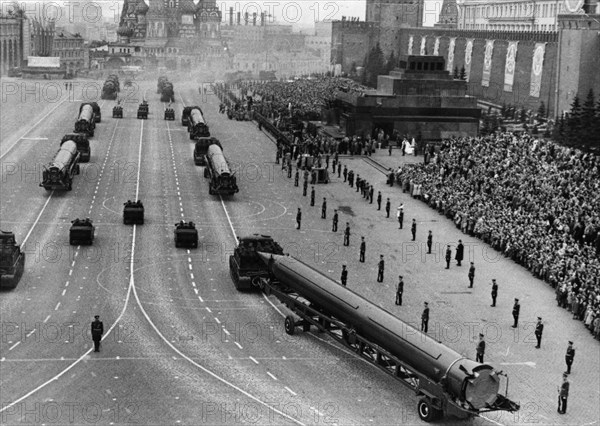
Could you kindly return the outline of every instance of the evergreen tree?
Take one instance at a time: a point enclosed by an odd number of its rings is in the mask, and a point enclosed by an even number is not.
[[[542,101],[540,104],[540,105],[537,112],[538,116],[538,118],[545,118],[546,116],[546,110],[544,102]]]
[[[595,110],[595,100],[594,96],[593,89],[590,89],[587,96],[586,100],[583,105],[582,110],[582,132],[581,136],[583,145],[589,145],[594,138]]]
[[[393,51],[392,49],[388,58],[386,65],[386,74],[389,75],[391,71],[395,69],[397,65],[397,61]]]
[[[463,65],[460,70],[459,78],[462,80],[466,80],[466,71]]]
[[[571,110],[565,124],[566,124],[566,141],[568,145],[575,144],[580,144],[581,140],[582,126],[582,109],[580,103],[579,97],[576,95],[571,105]]]
[[[454,79],[458,79],[460,78],[459,75],[459,71],[457,66],[455,66],[454,69],[453,77]]]
[[[522,123],[526,123],[527,119],[527,112],[524,107],[523,109],[520,110],[519,117],[519,121]]]
[[[503,104],[501,108],[500,113],[502,117],[502,118],[506,118],[507,114],[507,107],[506,102],[503,102]]]
[[[375,47],[369,52],[368,62],[365,67],[366,79],[367,83],[372,87],[377,88],[377,77],[380,75],[385,75],[386,69],[384,55],[378,42]]]

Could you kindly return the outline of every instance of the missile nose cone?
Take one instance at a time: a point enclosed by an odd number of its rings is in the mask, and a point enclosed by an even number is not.
[[[257,252],[258,255],[265,264],[268,265],[270,259],[272,255],[268,253],[261,252]]]

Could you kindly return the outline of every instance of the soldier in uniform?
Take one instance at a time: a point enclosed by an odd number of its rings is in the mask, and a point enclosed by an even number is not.
[[[461,263],[464,257],[464,246],[461,239],[460,241],[459,239],[455,255],[455,259],[457,262],[457,266],[461,266]]]
[[[535,328],[535,334],[537,341],[537,345],[534,347],[538,349],[541,347],[541,343],[544,325],[543,325],[541,317],[537,317],[538,321]]]
[[[515,302],[513,306],[512,315],[513,315],[514,323],[512,327],[513,328],[517,328],[520,311],[520,306],[518,297],[514,299]]]
[[[451,260],[451,246],[449,245],[447,245],[446,254],[446,263],[447,265],[445,269],[449,269],[449,267]]]
[[[292,166],[291,159],[287,159],[288,162],[287,167],[287,177],[290,178],[291,178],[292,174]]]
[[[354,186],[354,173],[351,169],[348,174],[348,179],[349,185],[352,189]]]
[[[568,374],[567,375],[571,373],[571,367],[574,359],[575,353],[575,348],[573,348],[573,342],[569,340],[568,345],[568,346],[566,351],[565,360],[567,367],[567,371],[564,372],[564,374]]]
[[[378,263],[378,273],[377,282],[383,282],[384,276],[384,262],[383,255],[380,255],[380,259]]]
[[[386,204],[385,208],[386,212],[386,217],[389,218],[390,213],[391,203],[389,198],[386,199]]]
[[[315,205],[315,189],[313,185],[311,188],[311,200],[310,205],[313,206]]]
[[[401,306],[402,304],[402,299],[404,284],[402,275],[399,275],[399,281],[396,287],[396,300],[395,304]]]
[[[357,174],[356,177],[355,181],[356,183],[356,192],[359,192],[360,190],[361,184],[362,186],[362,181],[359,174]]]
[[[344,182],[347,182],[348,172],[347,167],[348,166],[344,165],[343,174],[344,178]],[[339,166],[338,168],[338,178],[339,176]],[[340,165],[341,167],[341,164]]]
[[[326,197],[323,198],[322,206],[321,217],[322,219],[326,219],[327,204]]]
[[[307,194],[308,182],[309,181],[305,180],[303,182],[303,196],[306,196]]]
[[[471,262],[468,274],[469,283],[469,288],[473,288],[474,279],[475,273],[475,269],[474,262]]]
[[[346,287],[347,283],[347,280],[348,272],[346,268],[346,264],[342,265],[341,280],[342,286]]]
[[[92,337],[94,344],[94,352],[99,352],[100,344],[103,333],[104,332],[103,327],[103,323],[99,319],[99,315],[95,315],[95,320],[91,324],[91,331]]]
[[[412,241],[414,241],[416,240],[416,236],[417,226],[416,221],[414,218],[412,221],[411,229],[412,237]]]
[[[341,174],[341,163],[338,163],[337,166],[338,178],[340,178]],[[344,170],[346,170],[346,166],[344,166]],[[346,179],[346,175],[344,175],[344,179]]]
[[[432,231],[430,230],[428,231],[427,244],[428,250],[428,254],[431,254],[432,250]]]
[[[332,226],[332,232],[337,232],[338,226],[338,212],[336,208],[334,211]]]
[[[568,396],[569,392],[570,384],[568,380],[568,375],[563,373],[563,382],[558,390],[558,396],[559,394],[557,412],[561,414],[566,414]]]
[[[492,303],[491,307],[495,307],[496,305],[496,301],[498,290],[498,285],[496,281],[496,279],[492,279],[492,292],[491,290]]]
[[[485,346],[484,335],[483,333],[479,333],[479,341],[476,348],[476,362],[484,363]]]
[[[370,204],[372,204],[373,203],[374,189],[372,185],[371,184],[369,192]]]
[[[350,230],[349,221],[348,223],[347,221],[346,226],[344,233],[344,246],[349,246]]]
[[[380,211],[381,209],[382,196],[380,191],[378,191],[377,202],[378,206],[377,210]]]
[[[295,174],[294,186],[297,187],[299,186],[299,170],[297,167]]]
[[[422,313],[421,320],[422,320],[421,325],[421,331],[425,333],[427,333],[428,330],[429,312],[428,302],[424,302],[424,309]]]
[[[403,204],[401,204],[398,208],[397,214],[397,218],[399,223],[399,229],[403,229],[403,223],[404,215]]]
[[[360,262],[364,263],[365,261],[366,243],[364,239],[364,236],[361,236],[360,252],[359,259]]]
[[[299,206],[296,217],[297,227],[296,229],[301,229],[301,224],[302,214],[301,209]]]

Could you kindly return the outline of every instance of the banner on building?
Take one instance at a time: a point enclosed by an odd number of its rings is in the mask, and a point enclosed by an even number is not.
[[[456,37],[451,37],[449,41],[448,52],[447,69],[452,75],[453,71],[454,61],[454,57],[455,45]]]
[[[489,87],[491,72],[494,43],[494,40],[486,40],[486,44],[485,49],[483,70],[482,79],[482,86]]]
[[[473,45],[474,40],[473,38],[469,38],[466,42],[465,55],[465,71],[466,81],[469,82],[470,76]]]
[[[414,38],[411,34],[409,37],[408,50],[407,54],[410,55],[412,55],[414,40]]]
[[[514,80],[514,75],[517,53],[518,41],[510,41],[508,45],[506,59],[505,70],[504,87],[504,91],[512,92]]]
[[[422,36],[421,38],[420,53],[421,56],[426,55],[426,44],[427,38],[426,36]]]
[[[28,67],[37,67],[56,68],[60,68],[60,57],[48,57],[28,56]]]
[[[439,54],[439,50],[440,38],[438,35],[435,39],[434,48],[433,56],[438,56]]]
[[[530,92],[530,96],[539,98],[542,78],[543,66],[545,51],[546,43],[536,43],[535,48],[533,54],[533,59],[531,75]]]

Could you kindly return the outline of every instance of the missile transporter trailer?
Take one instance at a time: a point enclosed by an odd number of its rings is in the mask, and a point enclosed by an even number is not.
[[[121,105],[117,105],[113,107],[112,113],[112,117],[115,118],[123,118],[123,108]]]
[[[201,137],[196,141],[194,150],[193,155],[195,165],[202,166],[206,166],[206,156],[208,152],[208,147],[214,144],[218,146],[222,149],[222,147],[219,140],[213,137]]]
[[[74,132],[79,133],[85,133],[89,137],[93,137],[94,135],[95,124],[96,122],[94,111],[92,105],[88,103],[81,105],[78,117],[78,119],[75,124]]]
[[[135,202],[129,200],[124,204],[123,217],[123,224],[144,224],[144,207],[140,199]]]
[[[10,232],[0,231],[0,288],[8,288],[13,289],[17,286],[24,271],[25,259],[25,253],[20,250],[20,246],[16,244],[14,233]]]
[[[210,135],[209,128],[206,122],[202,112],[200,108],[196,107],[190,111],[188,119],[188,126],[189,138],[192,140],[196,139],[200,137],[209,137]]]
[[[183,108],[183,109],[181,117],[181,122],[182,126],[186,126],[186,128],[189,124],[189,118],[190,114],[193,109],[197,109],[201,110],[199,106],[187,106]]]
[[[72,221],[72,225],[69,232],[69,241],[70,245],[84,244],[89,245],[93,244],[95,228],[92,221],[88,218],[84,219],[76,219]]]
[[[95,102],[90,102],[92,103],[88,103],[91,105],[94,112],[94,117],[95,123],[100,123],[101,121],[101,110],[99,105]],[[80,112],[83,105],[82,103],[82,106],[80,106]]]
[[[503,372],[495,370],[493,366],[476,362],[465,357],[401,320],[391,313],[383,309],[301,261],[289,256],[257,252],[258,255],[267,267],[267,274],[258,276],[252,282],[264,291],[266,295],[274,295],[294,313],[285,318],[284,326],[287,334],[293,335],[299,326],[304,332],[314,328],[329,335],[381,370],[389,374],[414,391],[418,397],[417,410],[419,417],[427,423],[443,416],[470,418],[487,412],[499,410],[513,412],[519,410],[520,406],[507,398],[508,378],[504,395],[499,393]]]
[[[90,144],[88,139],[85,135],[77,133],[71,133],[63,136],[61,140],[60,145],[62,146],[65,142],[70,140],[76,142],[77,151],[80,153],[79,162],[83,163],[89,162],[91,157],[91,151]]]
[[[235,174],[231,172],[228,164],[224,156],[220,147],[216,143],[208,146],[205,163],[207,164],[204,170],[204,177],[209,179],[209,195],[232,195],[240,191],[239,190]]]
[[[175,120],[175,112],[173,108],[169,107],[165,109],[164,116],[164,120],[171,120],[171,121]]]
[[[235,287],[239,291],[245,291],[258,288],[251,283],[259,277],[267,277],[268,273],[267,267],[259,256],[258,252],[283,255],[283,250],[279,244],[274,241],[272,237],[267,235],[253,234],[254,235],[238,238],[238,244],[233,253],[229,258],[229,263],[230,275]]]
[[[176,224],[175,223],[174,237],[175,247],[178,248],[183,247],[194,248],[198,248],[198,232],[193,222],[186,222],[182,221]]]
[[[48,190],[61,189],[69,191],[72,190],[72,183],[74,175],[79,174],[80,172],[79,162],[80,154],[77,148],[76,142],[72,140],[67,140],[62,143],[53,161],[44,167],[42,175],[43,181],[38,185]]]

